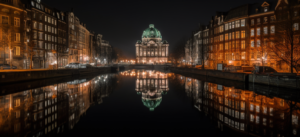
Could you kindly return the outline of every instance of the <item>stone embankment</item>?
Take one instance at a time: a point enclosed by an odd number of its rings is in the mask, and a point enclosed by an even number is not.
[[[171,67],[170,70],[171,72],[178,73],[182,73],[182,72],[186,73],[190,73],[202,75],[207,76],[219,78],[234,80],[239,81],[247,81],[248,79],[248,75],[244,73],[238,73],[224,72],[216,70],[212,70],[206,69],[205,70],[194,68],[185,68]]]
[[[111,67],[101,67],[97,68],[79,69],[67,69],[49,70],[45,69],[45,70],[24,70],[15,71],[17,70],[7,71],[0,71],[0,84],[8,83],[25,81],[29,81],[41,79],[55,78],[58,77],[73,76],[84,75],[92,73],[110,73],[111,71]]]
[[[218,70],[207,70],[209,69],[204,70],[195,68],[185,68],[171,67],[170,70],[171,72],[178,73],[197,74],[205,76],[206,76],[225,79],[243,82],[246,84],[252,83],[261,84],[272,86],[300,89],[300,77],[296,75],[283,75],[279,74],[265,75],[258,75],[242,73],[227,72],[223,72]]]

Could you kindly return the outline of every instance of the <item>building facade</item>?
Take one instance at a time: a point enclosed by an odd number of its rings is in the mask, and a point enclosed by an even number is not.
[[[136,59],[137,63],[144,64],[146,63],[151,64],[160,64],[167,63],[169,54],[169,45],[167,41],[163,40],[162,41],[162,36],[159,30],[155,29],[153,24],[150,24],[148,29],[147,27],[147,29],[143,31],[142,40],[143,41],[138,40],[135,46],[136,46]]]
[[[24,61],[26,53],[25,54],[24,49],[26,46],[27,42],[25,36],[26,38],[25,29],[26,31],[26,27],[27,11],[22,10],[24,9],[24,8],[22,4],[19,0],[9,0],[5,1],[1,1],[0,6],[0,35],[1,39],[0,40],[1,44],[0,49],[0,64],[10,64],[14,66],[20,67],[24,67]]]
[[[16,69],[55,69],[64,68],[67,64],[72,63],[90,64],[94,62],[97,54],[101,64],[105,64],[107,65],[111,63],[111,45],[107,42],[102,43],[101,39],[97,50],[92,50],[94,42],[92,37],[95,36],[86,28],[86,24],[80,22],[79,18],[75,16],[73,10],[65,12],[43,4],[41,0],[2,0],[0,3],[1,12],[0,10],[0,27],[1,31],[0,36],[2,36],[0,50],[0,64],[7,64],[18,67]]]
[[[232,9],[226,12],[217,12],[215,16],[212,17],[207,27],[209,38],[205,38],[202,44],[206,43],[208,46],[208,50],[204,52],[199,52],[200,48],[196,46],[200,41],[194,36],[205,33],[202,31],[195,31],[192,36],[187,42],[185,49],[185,64],[190,65],[198,65],[200,59],[207,56],[204,62],[206,68],[217,69],[217,64],[222,63],[227,65],[240,66],[270,66],[280,72],[289,72],[291,68],[283,61],[279,55],[277,55],[269,48],[275,45],[274,44],[276,25],[280,22],[280,18],[284,13],[284,6],[287,11],[287,5],[291,4],[295,5],[293,12],[293,28],[296,42],[298,40],[299,22],[298,14],[299,10],[296,5],[299,5],[299,1],[285,1],[281,0],[277,1],[243,5]],[[198,55],[200,54],[206,54],[204,55]]]

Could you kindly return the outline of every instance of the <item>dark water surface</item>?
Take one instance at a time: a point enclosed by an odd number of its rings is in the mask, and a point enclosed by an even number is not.
[[[172,73],[164,73],[152,70],[132,70],[122,72],[118,74],[108,74],[84,78],[80,78],[23,91],[16,91],[12,94],[3,94],[0,98],[0,136],[28,136],[32,137],[45,136],[141,136],[159,136],[163,135],[174,136],[272,136],[276,137],[299,136],[299,119],[300,113],[299,92],[286,89],[270,88],[270,87],[247,85],[248,90],[234,87],[234,86],[226,86],[195,79]]]

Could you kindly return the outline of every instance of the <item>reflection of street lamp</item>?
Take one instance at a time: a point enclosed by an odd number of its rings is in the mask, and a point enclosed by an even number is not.
[[[95,58],[96,60],[96,68],[97,66],[97,58]]]

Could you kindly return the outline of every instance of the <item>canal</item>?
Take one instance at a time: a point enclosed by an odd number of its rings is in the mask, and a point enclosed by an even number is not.
[[[28,136],[32,137],[47,136],[91,136],[95,135],[110,136],[122,136],[126,135],[135,136],[153,135],[210,136],[272,136],[276,137],[299,136],[300,129],[299,126],[300,107],[299,98],[299,91],[251,84],[247,85],[235,84],[235,82],[225,82],[223,85],[217,80],[213,82],[204,78],[157,71],[153,70],[129,70],[118,73],[104,74],[96,76],[89,76],[48,81],[37,86],[35,82],[2,86],[2,93],[0,96],[0,136]]]

